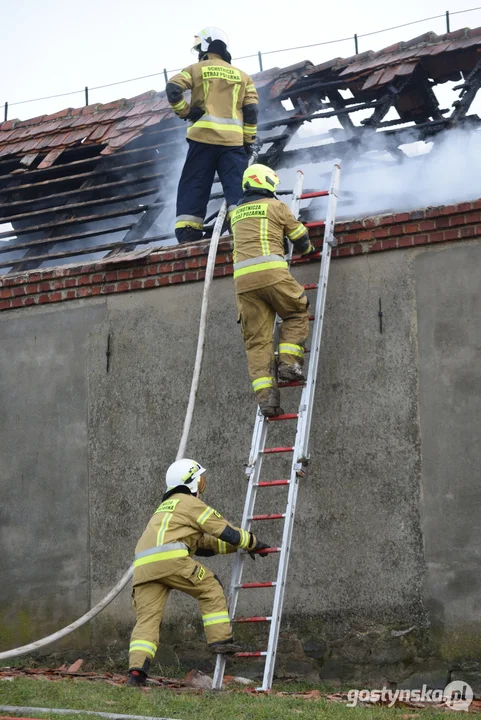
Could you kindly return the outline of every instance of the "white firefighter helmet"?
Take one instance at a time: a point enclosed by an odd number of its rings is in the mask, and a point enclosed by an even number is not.
[[[226,46],[228,52],[229,48],[229,43],[227,34],[219,28],[215,27],[206,27],[201,30],[195,35],[193,47],[191,51],[195,53],[200,52],[207,52],[210,44],[215,40],[222,41]]]
[[[168,491],[179,485],[184,485],[195,495],[198,490],[202,492],[206,484],[200,482],[202,476],[207,470],[197,462],[193,460],[184,458],[176,461],[169,466],[166,475],[166,486]]]

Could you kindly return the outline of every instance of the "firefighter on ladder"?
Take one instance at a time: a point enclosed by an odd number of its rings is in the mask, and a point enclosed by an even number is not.
[[[136,623],[132,633],[129,651],[129,685],[145,685],[151,661],[156,652],[159,639],[159,628],[168,596],[172,589],[179,590],[197,599],[202,615],[204,629],[209,647],[214,653],[233,654],[241,649],[233,643],[232,631],[223,589],[217,576],[191,556],[206,556],[236,552],[239,548],[251,553],[269,548],[251,533],[229,523],[217,511],[199,499],[205,488],[205,468],[195,461],[188,459],[175,461],[168,469],[166,476],[167,491],[136,546],[133,579],[133,604],[136,614]]]
[[[285,236],[293,243],[295,251],[303,257],[320,254],[311,244],[307,229],[275,195],[275,190],[280,181],[276,173],[265,165],[253,164],[244,173],[242,185],[244,196],[230,219],[234,240],[234,279],[239,318],[247,356],[249,374],[261,413],[268,418],[282,414],[277,378],[283,381],[306,381],[303,373],[304,349],[308,334],[308,301],[303,287],[291,276],[285,258]],[[282,320],[279,336],[278,365],[276,369],[273,329],[276,312]]]
[[[190,122],[187,132],[188,151],[178,187],[175,230],[175,234],[179,243],[201,240],[204,220],[216,170],[220,178],[228,208],[228,216],[236,206],[242,194],[241,181],[255,142],[257,129],[258,97],[253,81],[245,72],[231,65],[231,56],[228,50],[228,39],[223,31],[214,27],[207,27],[196,34],[193,50],[197,52],[199,61],[171,78],[166,87],[167,98],[174,112],[181,118]],[[186,90],[191,90],[190,104],[183,98]]]

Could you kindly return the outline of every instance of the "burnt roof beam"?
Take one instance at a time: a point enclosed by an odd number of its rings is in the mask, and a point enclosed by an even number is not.
[[[439,102],[432,88],[433,87],[427,76],[423,73],[420,72],[417,79],[421,86],[423,91],[428,109],[428,115],[435,121],[443,120],[443,113],[444,111],[439,108]]]
[[[96,169],[89,172],[51,178],[52,179],[37,182],[15,185],[7,187],[0,187],[0,193],[2,196],[7,193],[18,192],[22,190],[32,190],[41,189],[46,185],[50,186],[54,184],[66,182],[66,183],[77,180],[82,181],[105,174],[106,170],[113,174],[117,172],[132,172],[159,162],[159,158],[155,157],[146,161],[124,165],[115,165],[111,164],[108,168],[100,169]],[[21,180],[24,176],[13,176]],[[116,156],[110,156],[110,162]]]
[[[456,124],[465,117],[471,105],[475,98],[478,91],[481,86],[481,57],[468,75],[464,83],[455,87],[454,89],[460,89],[460,98],[453,103],[453,111],[450,117],[451,124]]]
[[[293,97],[307,93],[311,93],[315,90],[325,90],[327,91],[331,89],[347,89],[349,81],[347,80],[343,80],[339,78],[335,80],[326,82],[320,81],[304,85],[300,84],[297,84],[290,88],[280,95],[279,99],[282,100],[293,99]]]
[[[318,112],[306,115],[295,116],[290,116],[286,118],[265,122],[258,125],[258,130],[261,131],[266,130],[285,125],[285,126],[311,120],[327,118],[341,114],[348,114],[362,110],[376,108],[380,101],[375,101],[359,103],[353,99],[352,102],[358,104],[354,105],[350,105],[344,109]]]
[[[145,212],[148,209],[147,206],[139,206],[126,209],[123,208],[116,211],[104,213],[100,215],[90,215],[78,217],[63,219],[48,223],[34,226],[29,226],[0,233],[0,239],[9,238],[22,235],[26,235],[46,230],[54,229],[61,226],[76,225],[121,217]]]
[[[410,75],[401,81],[389,84],[370,118],[363,119],[360,124],[367,128],[377,128],[385,116],[393,106],[397,97],[404,89],[411,79]]]
[[[352,137],[359,133],[359,126],[356,126],[349,114],[341,113],[338,116],[338,120],[344,130],[345,130],[348,137]],[[345,105],[345,100],[340,93],[338,89],[335,89],[328,92],[327,95],[331,103],[332,107],[336,110],[344,109]]]
[[[118,241],[102,245],[98,245],[46,254],[34,255],[31,257],[31,261],[34,262],[36,267],[46,260],[57,259],[74,256],[109,251],[118,247],[119,245]],[[128,244],[133,246],[171,239],[174,241],[175,237],[171,234],[165,234],[144,238],[136,238]],[[19,258],[21,259],[0,261],[0,267],[12,267],[11,272],[19,273],[21,270],[17,267],[24,262],[24,258]],[[131,246],[128,250],[132,250]]]
[[[119,202],[123,199],[128,200],[145,195],[150,195],[152,191],[145,189],[134,193],[123,195],[109,195],[104,192],[111,189],[116,190],[118,187],[138,185],[142,183],[150,183],[161,178],[166,176],[162,173],[154,173],[156,174],[139,177],[128,180],[120,180],[113,182],[95,186],[95,190],[102,190],[100,197],[80,202],[43,208],[36,210],[27,210],[16,215],[8,216],[2,216],[2,210],[16,209],[22,207],[35,203],[40,204],[51,200],[58,201],[64,198],[68,201],[72,194],[75,200],[77,196],[86,192],[92,192],[91,188],[82,187],[77,190],[68,190],[63,193],[59,193],[55,195],[47,195],[29,200],[21,200],[11,203],[6,203],[0,206],[0,222],[11,222],[15,220],[22,219],[25,215],[29,217],[37,217],[40,215],[48,215],[63,210],[72,210],[90,206],[102,204],[108,205],[111,203]]]
[[[143,216],[139,220],[129,231],[118,246],[117,249],[108,254],[107,257],[111,255],[126,252],[132,248],[129,247],[132,243],[134,248],[140,239],[142,240],[155,222],[164,208],[164,204],[161,201],[161,193],[159,193],[154,200],[154,204],[152,204]]]
[[[272,138],[272,146],[268,149],[264,155],[264,162],[274,169],[278,166],[279,160],[287,145],[298,130],[303,125],[303,121],[299,121],[298,123],[292,124],[288,127],[286,132],[276,138]],[[263,144],[267,144],[264,140]]]
[[[37,250],[41,249],[40,246],[47,246],[56,244],[62,242],[68,242],[76,240],[81,240],[93,237],[129,230],[133,227],[134,223],[129,223],[120,225],[116,227],[108,228],[98,228],[84,232],[67,234],[38,239],[20,243],[10,246],[3,243],[0,246],[0,255],[22,249],[36,248]]]
[[[31,170],[27,170],[17,175],[22,179],[28,176],[36,176],[40,175],[45,176],[48,174],[88,164],[97,163],[102,163],[102,169],[104,162],[114,162],[120,157],[133,154],[142,154],[148,152],[156,152],[160,148],[172,143],[158,143],[141,148],[133,148],[126,150],[121,150],[111,155],[100,155],[80,160],[64,163],[54,164],[46,168]],[[10,179],[12,176],[10,172],[3,175],[0,174],[0,182],[4,179]],[[157,156],[157,161],[167,160],[167,157]]]
[[[30,260],[34,268],[39,266],[43,262],[47,260],[71,257],[87,254],[93,254],[110,250],[118,247],[118,242],[113,242],[102,245],[97,245],[52,253],[46,253],[38,255],[32,255]],[[11,267],[10,273],[16,273],[21,272],[25,269],[17,267],[24,262],[23,257],[22,259],[10,260],[4,261],[0,260],[0,267]],[[150,239],[139,242],[150,242]],[[136,240],[135,244],[139,244]]]
[[[0,216],[0,222],[10,222],[12,223],[38,217],[54,214],[58,212],[66,211],[81,210],[97,206],[106,206],[121,203],[127,203],[133,200],[149,196],[155,193],[158,188],[158,184],[156,183],[150,187],[147,187],[129,194],[107,197],[95,198],[76,203],[67,204],[29,212],[8,216]],[[80,222],[83,218],[79,216]]]
[[[21,262],[19,262],[16,271],[12,266],[10,273],[17,271],[21,272],[37,268],[40,264],[35,255],[36,250],[31,248],[26,250]],[[56,237],[62,234],[57,223],[56,226],[47,232],[47,234],[44,240],[51,240],[54,242],[47,244],[43,243],[39,247],[40,252],[45,251],[47,255],[57,242]],[[84,187],[89,189],[92,196],[94,191],[92,186],[95,186],[95,179],[88,179],[83,183],[82,188]],[[61,206],[60,210],[62,219],[68,219],[70,214],[67,210],[67,206]],[[105,179],[106,175],[104,174],[100,178]],[[29,216],[37,213],[31,213]]]

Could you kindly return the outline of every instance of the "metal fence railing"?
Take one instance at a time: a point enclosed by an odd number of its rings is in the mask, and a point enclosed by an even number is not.
[[[481,10],[481,6],[473,8],[452,12],[448,10],[441,14],[366,33],[360,34],[355,33],[351,36],[312,44],[267,51],[238,57],[233,60],[243,60],[257,58],[260,72],[264,69],[263,57],[279,53],[312,48],[352,41],[355,54],[359,54],[359,39],[368,37],[432,20],[444,18],[446,25],[446,32],[450,32],[450,16],[473,12]],[[163,76],[166,84],[170,74],[182,70],[182,68],[168,70],[165,67],[162,71],[94,87],[85,86],[84,89],[9,103],[8,101],[4,102],[4,122],[8,119],[9,108],[21,105],[81,94],[84,96],[85,105],[89,105],[89,92],[156,77]]]

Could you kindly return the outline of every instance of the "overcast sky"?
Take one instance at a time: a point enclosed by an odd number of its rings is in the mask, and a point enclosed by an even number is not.
[[[228,33],[233,57],[346,38],[444,13],[446,9],[455,12],[477,6],[472,0],[446,0],[447,8],[436,0],[408,0],[398,3],[375,0],[324,3],[318,0],[236,3],[232,0],[184,0],[176,2],[172,0],[16,0],[0,0],[2,24],[2,62],[0,66],[0,103],[9,102],[9,119],[17,117],[22,119],[82,105],[84,86],[94,87],[185,66],[196,60],[190,53],[194,33],[207,25],[217,25]],[[317,63],[339,56],[348,56],[354,53],[354,41],[350,40],[325,46],[264,55],[264,68],[288,65],[307,58]],[[379,49],[401,40],[406,40],[431,30],[439,34],[445,32],[445,19],[439,18],[359,39],[359,50]],[[99,90],[90,90],[89,103],[105,102],[138,94],[150,89],[163,90],[165,83],[162,75]],[[451,30],[481,25],[481,10],[451,16]],[[71,96],[18,105],[14,103],[35,98],[73,91],[83,91]],[[257,59],[245,59],[237,63],[248,72],[253,73],[259,70]]]

